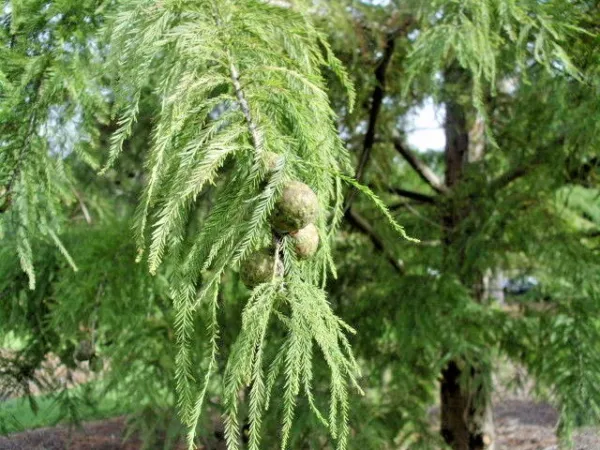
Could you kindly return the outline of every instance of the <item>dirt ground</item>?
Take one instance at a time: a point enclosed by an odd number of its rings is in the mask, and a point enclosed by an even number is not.
[[[0,450],[140,450],[140,440],[133,438],[123,443],[124,417],[87,423],[81,430],[71,430],[64,426],[34,430],[5,437],[0,437]],[[502,401],[498,403],[495,409],[495,420],[497,428],[497,450],[558,450],[557,442],[554,433],[557,417],[556,411],[547,404],[515,399]],[[596,430],[582,430],[576,435],[574,450],[600,450],[600,433]]]

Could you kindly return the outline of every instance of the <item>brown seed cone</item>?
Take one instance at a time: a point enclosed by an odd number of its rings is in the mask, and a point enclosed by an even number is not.
[[[311,223],[305,227],[295,232],[290,233],[290,235],[293,239],[295,251],[299,259],[307,259],[313,256],[317,251],[319,244],[319,236],[317,227]]]
[[[271,220],[273,228],[278,231],[286,233],[300,230],[317,219],[319,205],[318,198],[308,185],[298,181],[291,181],[284,186],[281,196],[277,202]]]
[[[252,254],[242,263],[240,270],[240,277],[242,281],[248,288],[252,288],[262,283],[268,282],[272,279],[274,274],[273,272],[275,265],[275,257],[272,251],[267,251],[266,249]],[[284,272],[283,262],[279,259],[277,262],[276,273],[276,277],[282,277]]]

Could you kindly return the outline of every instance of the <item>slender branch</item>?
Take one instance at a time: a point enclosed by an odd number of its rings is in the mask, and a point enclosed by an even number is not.
[[[240,107],[247,123],[253,143],[253,146],[258,150],[263,148],[263,138],[257,127],[257,126],[252,117],[249,105],[246,99],[241,85],[239,72],[233,61],[230,62],[230,75]]]
[[[358,213],[354,209],[350,208],[346,212],[346,217],[349,223],[364,234],[369,237],[375,248],[384,254],[389,263],[401,274],[405,274],[405,269],[401,261],[396,258],[388,251],[381,238],[377,234],[371,225]]]
[[[376,85],[373,91],[372,95],[367,128],[363,143],[363,147],[355,173],[355,177],[357,181],[361,182],[375,142],[376,125],[385,93],[386,76],[386,72],[391,60],[394,50],[397,33],[392,33],[387,36],[383,50],[383,54],[380,61],[375,70]],[[351,189],[346,200],[346,211],[348,211],[356,194],[356,189]]]
[[[77,199],[85,219],[88,225],[92,225],[92,218],[86,205],[81,195],[77,190],[73,188],[73,191]]]
[[[388,187],[387,190],[390,193],[396,194],[396,195],[418,201],[422,203],[435,204],[436,202],[436,198],[432,196],[418,192],[404,189],[400,188]]]
[[[229,62],[230,77],[236,94],[237,99],[248,126],[254,148],[259,151],[263,146],[263,138],[255,122],[252,117],[251,111],[243,90],[240,80],[240,74],[230,51],[227,51]],[[218,13],[217,8],[213,1],[213,17],[217,26],[222,27],[222,21]]]
[[[423,215],[416,209],[407,202],[404,206],[408,209],[410,213],[411,213],[418,218],[423,221],[430,224],[439,229],[444,229],[445,227],[439,223],[434,221]]]
[[[408,163],[415,171],[421,179],[431,186],[438,194],[447,194],[449,191],[447,187],[437,175],[421,160],[405,146],[399,137],[395,137],[393,140],[393,145],[397,152],[401,154]]]

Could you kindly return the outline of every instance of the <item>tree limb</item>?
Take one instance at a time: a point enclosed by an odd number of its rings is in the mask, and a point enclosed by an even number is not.
[[[376,249],[383,253],[388,261],[400,274],[404,274],[405,270],[402,262],[397,259],[392,255],[389,252],[382,241],[368,221],[353,209],[349,208],[346,212],[345,216],[349,223],[355,228],[367,236],[371,241]]]
[[[400,153],[403,157],[419,176],[424,181],[434,189],[438,194],[447,194],[449,191],[447,187],[438,176],[434,173],[432,169],[430,168],[412,152],[405,146],[399,137],[394,137],[393,142],[394,147],[398,153]]]
[[[422,203],[435,204],[437,199],[433,196],[432,196],[418,192],[404,189],[400,188],[388,187],[387,190],[390,193],[395,194],[399,196],[415,200]]]
[[[376,85],[373,91],[367,129],[363,143],[363,147],[355,173],[356,180],[360,182],[362,180],[366,166],[369,160],[373,146],[375,142],[376,124],[378,118],[385,92],[386,76],[386,72],[391,60],[395,46],[395,42],[398,32],[388,34],[386,39],[381,59],[375,70]],[[351,189],[346,200],[346,211],[348,211],[356,193],[356,189]]]

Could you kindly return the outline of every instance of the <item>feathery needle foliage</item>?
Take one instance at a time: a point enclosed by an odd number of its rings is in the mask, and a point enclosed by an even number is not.
[[[326,66],[339,76],[353,102],[353,91],[342,68],[323,37],[301,12],[256,1],[165,1],[160,3],[145,1],[126,2],[106,31],[111,35],[111,55],[108,66],[118,70],[120,81],[115,102],[122,111],[118,131],[114,134],[107,167],[116,160],[137,119],[141,94],[149,78],[159,80],[156,93],[162,102],[146,164],[149,175],[136,216],[135,229],[141,257],[149,240],[147,256],[150,271],[155,274],[164,258],[173,258],[178,269],[172,281],[179,349],[177,360],[177,385],[183,419],[190,429],[188,445],[193,446],[195,431],[217,354],[217,302],[221,279],[228,268],[234,268],[258,247],[266,245],[272,237],[268,219],[283,184],[290,179],[302,180],[317,193],[321,212],[315,224],[323,238],[320,250],[310,263],[299,264],[286,242],[282,247],[286,279],[259,286],[253,292],[244,313],[241,333],[230,356],[225,376],[226,436],[230,449],[239,447],[238,392],[250,383],[249,412],[251,449],[258,449],[261,422],[281,361],[285,361],[282,448],[286,448],[297,396],[302,388],[314,410],[344,449],[348,430],[347,381],[355,385],[357,367],[344,332],[350,330],[333,315],[322,290],[329,270],[333,270],[329,241],[343,216],[342,180],[348,181],[348,156],[339,139],[321,71]],[[190,351],[194,313],[205,304],[209,305],[210,362],[202,384],[198,388]],[[322,351],[331,372],[331,407],[328,421],[316,409],[311,390],[313,339]],[[264,379],[264,348],[270,316],[275,315],[287,327],[287,336]],[[196,199],[208,190],[215,200],[196,234],[188,232]],[[264,159],[268,152],[282,156],[274,168],[265,167]],[[386,214],[398,231],[404,231]],[[290,311],[279,310],[284,303]]]

